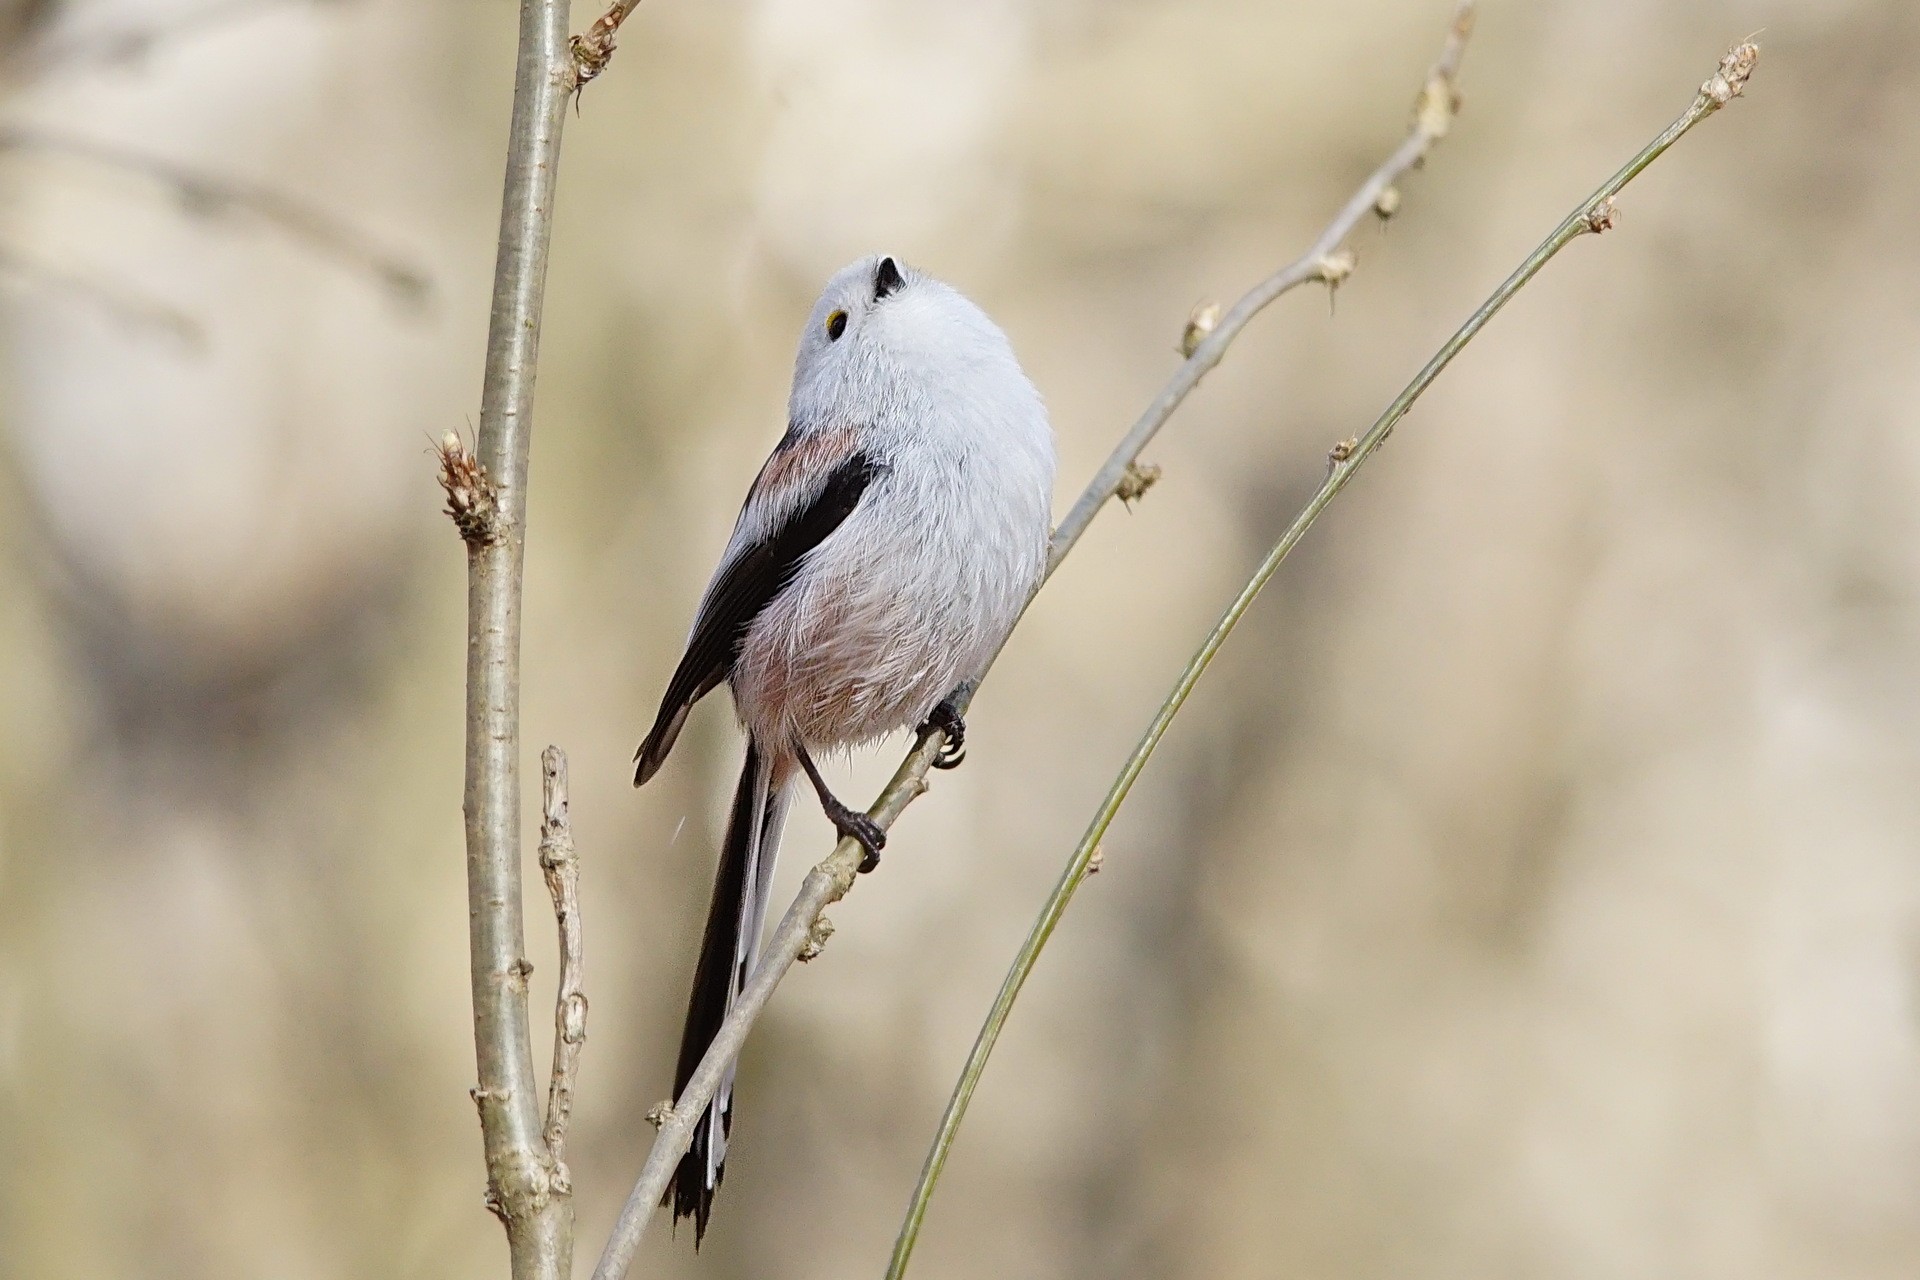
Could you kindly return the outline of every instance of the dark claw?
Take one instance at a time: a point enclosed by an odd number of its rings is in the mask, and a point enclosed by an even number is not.
[[[859,843],[865,852],[858,869],[859,873],[871,873],[879,864],[881,851],[886,845],[886,833],[870,816],[847,807],[836,799],[823,803],[826,814],[842,838],[851,837]]]
[[[965,758],[966,725],[963,717],[950,700],[944,700],[934,707],[920,731],[923,738],[931,732],[938,731],[945,735],[945,742],[932,762],[932,767],[946,771],[957,767]]]
[[[829,815],[841,836],[854,838],[865,850],[863,858],[857,869],[862,874],[871,873],[880,863],[880,851],[885,847],[886,834],[874,820],[865,814],[851,811],[836,815]]]

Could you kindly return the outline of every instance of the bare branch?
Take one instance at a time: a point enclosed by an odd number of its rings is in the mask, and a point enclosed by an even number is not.
[[[1130,429],[1056,529],[1049,559],[1050,573],[1070,551],[1103,505],[1117,493],[1131,465],[1190,393],[1221,360],[1238,335],[1257,314],[1288,291],[1316,280],[1335,288],[1353,271],[1354,261],[1340,247],[1369,212],[1376,212],[1387,192],[1394,191],[1390,208],[1398,210],[1398,180],[1422,163],[1434,146],[1448,131],[1460,104],[1456,85],[1459,66],[1474,23],[1474,4],[1469,0],[1458,7],[1441,54],[1429,71],[1415,105],[1413,124],[1401,145],[1369,176],[1304,254],[1248,291],[1215,324],[1199,310],[1189,322],[1188,335],[1201,331],[1190,347],[1182,341],[1188,359]]]
[[[1457,103],[1454,82],[1472,22],[1471,0],[1459,6],[1441,57],[1428,72],[1409,137],[1361,187],[1302,257],[1253,289],[1217,322],[1201,307],[1189,318],[1182,343],[1195,342],[1187,359],[1117,447],[1052,536],[1047,572],[1050,576],[1109,498],[1126,486],[1136,496],[1145,489],[1140,471],[1128,477],[1142,450],[1258,311],[1292,288],[1316,279],[1334,285],[1343,275],[1334,256],[1349,233],[1375,207],[1381,193],[1422,160],[1447,128]],[[634,1189],[625,1204],[594,1273],[594,1280],[622,1280],[676,1165],[690,1143],[694,1126],[777,984],[801,954],[819,950],[813,927],[823,911],[847,893],[863,852],[850,838],[808,874],[798,897],[777,926],[754,973],[689,1082],[665,1118]],[[926,789],[926,776],[946,739],[937,729],[915,745],[868,814],[885,829]],[[954,701],[963,712],[973,692],[965,689]]]
[[[144,25],[123,25],[102,30],[62,32],[26,47],[19,57],[29,71],[40,76],[97,64],[131,63],[148,57],[160,46],[246,19],[274,8],[287,7],[295,3],[323,3],[327,0],[216,0],[199,8],[171,14]]]
[[[619,28],[638,6],[640,0],[614,0],[608,9],[592,24],[584,35],[573,37],[569,45],[574,65],[576,94],[606,69],[616,49],[616,36]]]
[[[313,206],[269,188],[208,173],[111,144],[17,128],[0,129],[0,150],[27,151],[64,155],[132,175],[171,191],[190,215],[208,218],[237,215],[252,216],[309,246],[371,275],[394,300],[409,306],[423,305],[432,289],[423,271],[376,245],[359,230]]]
[[[544,1136],[531,1050],[521,880],[519,741],[519,670],[527,479],[535,377],[562,129],[572,84],[566,0],[521,0],[518,53],[476,454],[494,493],[490,538],[468,541],[469,593],[465,785],[465,814],[472,986],[480,1114],[489,1180],[489,1201],[506,1225],[514,1280],[565,1280],[571,1273],[573,1206],[570,1191]]]
[[[902,1280],[918,1237],[930,1199],[984,1068],[1018,995],[1079,885],[1101,867],[1101,841],[1167,729],[1241,618],[1318,517],[1456,355],[1545,264],[1575,238],[1610,227],[1616,194],[1690,129],[1739,93],[1758,56],[1757,47],[1745,42],[1730,52],[1687,111],[1563,220],[1439,350],[1364,434],[1333,446],[1326,480],[1278,541],[1190,660],[1103,800],[1003,982],[950,1099],[909,1206],[887,1274],[887,1280]]]
[[[559,936],[560,972],[556,995],[555,1032],[544,1138],[555,1168],[555,1184],[563,1191],[570,1189],[570,1175],[565,1160],[565,1139],[571,1116],[580,1056],[585,1042],[588,1004],[584,991],[584,941],[579,895],[579,869],[570,826],[566,753],[551,745],[542,754],[543,814],[539,861],[554,907]]]
[[[51,265],[28,256],[11,247],[0,247],[0,272],[12,276],[24,284],[39,285],[83,299],[113,318],[133,327],[159,332],[191,351],[199,352],[206,347],[206,331],[196,319],[164,302],[105,281]]]

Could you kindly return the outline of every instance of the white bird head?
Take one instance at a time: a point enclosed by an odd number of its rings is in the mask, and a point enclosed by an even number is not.
[[[1033,395],[1005,335],[979,307],[950,286],[890,256],[874,255],[849,264],[830,280],[814,307],[799,345],[789,409],[790,421],[802,427],[874,422],[897,413],[920,414],[943,405],[995,402],[1014,385]]]

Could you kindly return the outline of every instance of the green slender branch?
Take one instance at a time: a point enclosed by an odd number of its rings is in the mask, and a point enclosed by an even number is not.
[[[1137,496],[1152,480],[1134,469],[1140,453],[1257,314],[1289,290],[1317,281],[1334,289],[1353,272],[1353,257],[1339,247],[1368,213],[1389,217],[1399,204],[1392,185],[1418,166],[1447,132],[1458,105],[1455,80],[1473,20],[1473,0],[1461,0],[1442,53],[1428,73],[1407,138],[1362,185],[1304,254],[1247,292],[1223,317],[1215,306],[1196,310],[1181,346],[1187,358],[1117,446],[1056,529],[1050,543],[1047,571],[1049,578],[1107,502],[1125,490]],[[863,852],[856,842],[844,839],[807,877],[800,892],[767,941],[758,966],[680,1096],[658,1112],[659,1132],[594,1271],[594,1280],[623,1280],[677,1163],[692,1141],[694,1126],[775,990],[793,964],[817,953],[831,927],[822,913],[850,890]],[[886,830],[927,787],[926,777],[945,739],[937,730],[913,748],[867,814]],[[605,20],[615,26],[633,6],[627,0],[614,0]],[[953,704],[963,713],[971,702],[972,687],[957,691]],[[591,58],[593,50],[576,41],[576,58]]]
[[[1102,839],[1170,725],[1241,618],[1306,532],[1442,371],[1508,301],[1560,251],[1579,236],[1611,228],[1615,195],[1686,133],[1742,91],[1758,57],[1757,46],[1745,42],[1728,53],[1687,110],[1560,223],[1436,353],[1363,435],[1334,447],[1326,481],[1277,542],[1188,663],[1101,803],[1012,965],[982,1027],[950,1099],[913,1196],[887,1272],[887,1280],[903,1278],[923,1224],[927,1207],[984,1068],[1021,990],[1074,895],[1095,866]]]

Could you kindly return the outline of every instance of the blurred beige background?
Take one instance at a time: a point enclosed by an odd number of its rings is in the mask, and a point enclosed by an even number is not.
[[[1616,233],[1576,244],[1471,347],[1274,582],[1156,759],[1031,986],[978,1099],[915,1263],[920,1277],[1892,1278],[1920,1273],[1920,1050],[1915,1001],[1920,824],[1920,309],[1920,11],[1905,0],[1493,0],[1465,63],[1466,112],[1389,227],[1364,226],[1338,307],[1304,290],[1262,317],[1149,453],[1167,477],[1142,505],[1106,513],[1025,624],[974,709],[970,761],[906,816],[882,872],[839,908],[827,955],[790,981],[745,1057],[733,1160],[705,1251],[659,1232],[642,1259],[649,1275],[819,1278],[878,1273],[951,1078],[1011,953],[1113,771],[1204,628],[1350,436],[1569,207],[1683,107],[1728,43],[1764,27],[1754,89],[1629,189]],[[433,277],[425,306],[404,307],[351,258],[56,148],[0,150],[0,1152],[0,1275],[231,1280],[503,1276],[472,1106],[459,805],[464,562],[433,485],[429,441],[474,420],[515,24],[508,0],[260,4],[179,34],[129,62],[83,56],[94,36],[194,12],[184,0],[5,5],[5,128],[104,143],[296,197]],[[1004,324],[1056,415],[1064,506],[1168,372],[1189,306],[1236,293],[1299,249],[1394,141],[1448,18],[1449,0],[648,1],[568,129],[534,454],[525,664],[528,761],[549,740],[570,750],[585,877],[592,1020],[573,1146],[584,1255],[592,1257],[651,1135],[642,1114],[664,1095],[737,741],[723,704],[704,706],[663,780],[635,794],[628,765],[748,478],[779,431],[797,326],[832,268],[884,248],[959,283]],[[177,310],[199,340],[130,318],[59,274]],[[552,929],[530,881],[536,989],[551,991]],[[898,757],[893,743],[837,771],[867,795]],[[810,811],[789,836],[788,880],[827,843]]]

